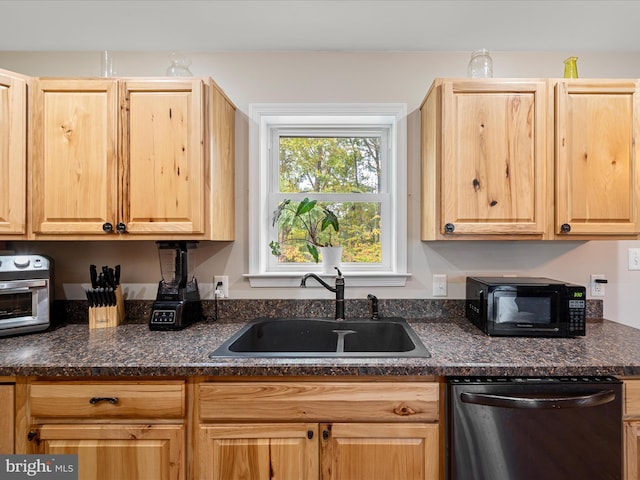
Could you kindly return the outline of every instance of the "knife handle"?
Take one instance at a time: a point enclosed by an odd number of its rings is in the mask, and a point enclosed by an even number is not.
[[[92,288],[97,288],[98,286],[97,282],[98,280],[97,270],[97,266],[92,264],[91,266],[90,264],[90,277]]]

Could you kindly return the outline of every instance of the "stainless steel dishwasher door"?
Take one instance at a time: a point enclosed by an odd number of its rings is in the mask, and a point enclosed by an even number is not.
[[[611,377],[577,377],[529,378],[483,377],[479,378],[449,378],[447,385],[447,479],[455,480],[622,480],[622,382]]]

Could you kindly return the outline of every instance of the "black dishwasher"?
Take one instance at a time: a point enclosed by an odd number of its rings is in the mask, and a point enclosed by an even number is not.
[[[622,382],[612,377],[479,377],[450,377],[447,382],[447,445],[446,450],[447,476],[449,480],[563,480],[587,479],[592,480],[618,480],[622,478]]]

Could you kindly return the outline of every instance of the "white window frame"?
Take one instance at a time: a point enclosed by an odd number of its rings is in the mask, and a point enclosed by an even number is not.
[[[383,261],[379,264],[367,264],[345,263],[341,271],[351,286],[405,286],[407,276],[407,248],[406,147],[406,104],[266,104],[250,104],[249,112],[249,273],[245,275],[249,280],[252,287],[299,287],[301,275],[310,272],[329,277],[336,274],[323,274],[321,264],[278,264],[268,245],[275,237],[272,221],[273,211],[282,197],[300,200],[307,194],[281,194],[271,191],[277,184],[279,153],[270,148],[278,133],[291,132],[299,133],[306,129],[310,132],[321,131],[328,136],[378,134],[383,131],[387,132],[388,161],[383,165],[381,193],[361,195],[368,201],[378,201],[385,197],[383,216]],[[340,194],[322,194],[322,199],[335,202],[346,199]]]

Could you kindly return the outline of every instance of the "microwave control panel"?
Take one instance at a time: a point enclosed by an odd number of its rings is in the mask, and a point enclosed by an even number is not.
[[[583,287],[570,285],[568,288],[569,299],[568,300],[569,332],[584,332],[586,328],[586,289]]]

